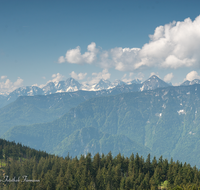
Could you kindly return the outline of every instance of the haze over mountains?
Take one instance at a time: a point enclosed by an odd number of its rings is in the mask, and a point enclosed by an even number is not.
[[[72,108],[77,106],[84,101],[94,97],[121,94],[119,93],[135,92],[140,91],[146,89],[153,89],[159,87],[170,86],[165,83],[155,76],[153,76],[142,84],[138,81],[134,81],[135,83],[128,85],[124,83],[113,88],[107,90],[93,91],[83,91],[81,90],[73,92],[58,93],[46,95],[36,95],[43,93],[42,90],[37,87],[33,87],[21,88],[15,91],[8,96],[9,101],[5,102],[7,103],[12,100],[17,100],[0,109],[0,122],[1,124],[0,133],[3,134],[11,127],[15,125],[24,125],[36,123],[41,123],[45,122],[52,121],[56,119],[64,114]],[[105,88],[105,84],[107,84],[105,81],[101,80],[96,86],[103,88]],[[71,83],[71,87],[78,83],[74,79],[70,79]],[[49,89],[49,93],[53,92]],[[49,85],[53,86],[51,82]],[[25,94],[25,96],[22,95]],[[17,98],[20,95],[18,99]]]
[[[9,94],[8,95],[6,94],[0,95],[0,107],[2,107],[14,101],[20,96],[28,96],[43,95],[47,95],[56,93],[67,92],[72,92],[80,90],[91,91],[98,91],[100,90],[113,88],[119,85],[125,85],[127,84],[119,80],[117,80],[112,83],[110,81],[101,79],[97,84],[92,85],[86,84],[83,85],[79,83],[79,82],[72,78],[68,78],[66,81],[52,82],[47,83],[43,88],[40,88],[36,86],[29,86],[21,87],[15,90]],[[141,83],[141,81],[135,80],[134,79],[133,83]]]
[[[101,79],[97,84],[90,85],[88,84],[80,84],[79,82],[72,78],[68,78],[66,81],[52,82],[47,83],[44,87],[40,88],[36,86],[29,86],[21,87],[15,90],[9,94],[4,94],[0,96],[0,108],[14,101],[20,96],[28,96],[43,95],[47,95],[56,93],[67,92],[72,92],[80,90],[89,91],[98,91],[112,89],[118,86],[122,86],[136,84],[140,84],[142,88],[140,89],[143,90],[154,89],[158,87],[163,87],[167,86],[167,83],[166,83],[155,76],[158,81],[154,80],[152,75],[152,77],[144,82],[143,83],[139,80],[134,80],[127,83],[124,82],[119,80],[115,80],[112,84],[110,81]],[[149,81],[148,80],[151,80],[151,82]]]
[[[66,156],[69,152],[72,157],[89,152],[93,154],[99,152],[108,153],[110,150],[115,155],[120,152],[128,157],[133,152],[146,156],[149,152],[159,157],[161,155],[169,159],[172,157],[181,161],[186,161],[194,165],[200,166],[198,146],[200,146],[199,136],[200,132],[199,122],[200,118],[200,86],[197,79],[192,83],[184,83],[180,86],[171,86],[154,75],[142,83],[135,83],[127,85],[123,83],[111,88],[108,81],[100,81],[96,87],[98,89],[102,88],[104,90],[94,91],[73,90],[75,92],[67,92],[59,93],[54,89],[69,89],[69,83],[71,90],[81,88],[78,82],[73,79],[68,80],[68,86],[66,81],[61,81],[58,85],[52,84],[45,88],[47,95],[37,95],[37,93],[45,93],[42,89],[35,87],[26,88],[14,92],[16,100],[8,105],[0,109],[0,132],[2,137],[8,140],[19,142],[34,148],[63,156]],[[30,96],[21,96],[17,98],[17,95],[25,93]]]
[[[14,101],[20,96],[28,96],[43,95],[47,95],[56,93],[67,92],[72,92],[80,90],[89,91],[97,91],[113,89],[120,86],[123,88],[130,88],[130,85],[134,84],[135,85],[136,84],[141,87],[136,91],[151,90],[161,87],[166,87],[171,85],[167,83],[166,83],[156,76],[154,75],[150,77],[150,78],[143,82],[137,79],[131,81],[127,83],[124,82],[119,80],[115,80],[112,84],[109,80],[104,80],[102,79],[96,84],[91,85],[87,84],[80,84],[79,82],[72,78],[68,78],[66,81],[52,82],[47,83],[44,87],[40,88],[37,86],[29,86],[21,87],[15,90],[9,94],[8,95],[6,94],[0,95],[0,108]],[[187,85],[200,84],[200,79],[196,79],[192,81],[186,81],[181,84],[182,85]]]

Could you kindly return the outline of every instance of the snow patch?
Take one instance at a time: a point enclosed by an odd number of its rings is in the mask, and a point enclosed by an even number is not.
[[[144,84],[140,89],[140,91],[143,91],[144,89]]]
[[[62,90],[57,90],[56,93],[60,93],[65,92],[65,91],[61,89]]]
[[[163,116],[162,115],[162,113],[156,113],[155,115],[159,117]]]
[[[187,114],[186,113],[184,110],[178,110],[180,111],[177,111],[179,115],[183,114]]]
[[[33,96],[33,90],[32,89],[27,93],[28,95],[29,96]]]

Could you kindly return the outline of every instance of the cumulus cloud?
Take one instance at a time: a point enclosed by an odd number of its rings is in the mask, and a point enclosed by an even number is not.
[[[154,34],[148,36],[150,39],[148,43],[144,44],[142,48],[128,48],[116,47],[105,51],[100,48],[97,50],[96,45],[93,41],[88,47],[88,51],[81,55],[81,50],[79,46],[74,49],[68,50],[65,57],[61,56],[58,60],[59,63],[65,62],[78,64],[82,63],[95,64],[105,69],[114,68],[120,71],[134,71],[134,70],[152,67],[170,68],[175,69],[182,67],[196,67],[200,61],[200,15],[193,21],[189,18],[187,18],[183,21],[174,22],[160,26],[155,29]]]
[[[78,74],[73,71],[70,73],[70,76],[76,80],[82,80],[86,77],[87,73],[80,73]]]
[[[110,78],[111,74],[109,73],[107,69],[105,69],[101,72],[97,73],[92,73],[93,76],[96,76],[96,78],[102,79],[106,80]]]
[[[97,52],[98,54],[98,48],[97,50],[96,45],[93,41],[92,43],[88,45],[87,49],[88,51],[83,54],[81,54],[81,49],[78,45],[75,49],[68,50],[66,53],[65,58],[64,56],[60,56],[58,60],[58,63],[62,63],[67,61],[68,63],[72,63],[77,64],[86,63],[91,64],[96,58]]]
[[[55,73],[57,74],[52,74],[51,78],[52,76],[52,79],[48,81],[47,82],[46,84],[40,84],[42,85],[35,84],[31,86],[37,86],[41,88],[42,88],[47,85],[47,84],[51,82],[55,83],[57,85],[59,81],[61,81],[65,79],[65,76],[59,73]],[[46,77],[41,77],[44,79],[46,79]]]
[[[35,86],[40,87],[40,85],[39,85],[36,83],[30,86]],[[44,86],[44,85],[43,84],[43,86]]]
[[[8,77],[4,75],[5,76],[1,76],[1,79],[6,79]]]
[[[145,75],[141,72],[139,72],[136,77],[135,79],[137,79],[141,81],[143,80]]]
[[[173,74],[174,73],[168,73],[164,78],[165,83],[166,82],[170,82],[173,77],[174,77]]]
[[[19,76],[18,79],[14,82],[14,86],[18,87],[22,85],[23,81],[23,78],[22,80]]]
[[[157,72],[157,75],[155,72],[151,72],[149,77],[153,76],[154,75],[155,75],[160,78],[160,77]]]
[[[104,69],[104,70],[101,71],[103,72],[96,73],[92,73],[92,79],[90,79],[87,83],[90,85],[97,83],[102,79],[107,80],[109,79],[111,75],[108,71],[108,69]]]
[[[1,76],[1,79],[5,79],[7,80],[4,82],[5,81],[1,82],[0,83],[0,94],[5,95],[6,95],[18,88],[22,86],[23,84],[23,78],[22,80],[19,76],[18,78],[15,82],[11,82],[10,79],[6,79],[7,77],[8,76]]]
[[[142,63],[147,66],[160,66],[166,68],[171,68],[175,69],[181,67],[185,67],[196,66],[200,58],[199,54],[200,46],[200,16],[199,16],[192,22],[190,18],[185,19],[183,22],[172,22],[172,23],[157,27],[153,35],[149,35],[150,39],[150,42],[144,45],[140,52],[140,58],[147,58],[147,61]]]
[[[195,79],[200,79],[200,77],[196,71],[191,71],[191,72],[187,74],[185,79],[183,80],[187,80],[191,81]]]
[[[131,81],[135,79],[137,80],[137,79],[141,81],[143,80],[144,76],[145,75],[141,72],[137,73],[138,74],[131,72],[127,75],[128,74],[124,74],[122,78],[121,79],[122,81],[128,84],[130,84]]]
[[[58,63],[64,63],[65,61],[65,60],[64,56],[60,56],[58,60]]]
[[[65,78],[62,74],[58,73],[57,74],[53,74],[52,77],[53,79],[47,82],[52,82],[57,83]]]
[[[132,80],[132,76],[129,72],[129,75],[125,74],[123,76],[121,79],[122,81],[129,84],[133,79]]]

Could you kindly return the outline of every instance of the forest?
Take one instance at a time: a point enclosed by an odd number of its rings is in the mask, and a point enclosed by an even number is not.
[[[156,157],[151,158],[150,153],[145,159],[141,156],[132,154],[129,158],[119,154],[113,158],[111,151],[106,155],[98,153],[93,156],[89,153],[81,156],[72,158],[69,154],[64,158],[48,154],[42,151],[38,151],[14,142],[10,142],[0,139],[0,158],[1,162],[0,167],[0,188],[4,190],[8,189],[17,190],[63,190],[67,189],[88,190],[133,190],[131,189],[137,190],[152,189],[150,190],[163,189],[173,190],[180,189],[200,189],[200,171],[195,166],[193,167],[189,164],[171,160],[169,161],[161,156],[158,160]]]

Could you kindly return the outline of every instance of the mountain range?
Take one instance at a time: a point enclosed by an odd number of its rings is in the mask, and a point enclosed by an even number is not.
[[[150,78],[143,82],[137,79],[125,83],[125,82],[119,80],[115,80],[112,84],[109,80],[105,80],[101,79],[98,83],[92,85],[86,84],[80,84],[79,82],[72,78],[68,78],[66,81],[52,82],[47,83],[44,87],[41,88],[37,86],[26,86],[18,88],[12,92],[8,94],[6,94],[0,95],[0,108],[14,101],[20,96],[28,96],[43,95],[47,95],[56,93],[67,92],[72,92],[80,90],[89,91],[96,91],[107,90],[115,88],[122,85],[122,89],[125,86],[129,86],[133,84],[138,84],[139,88],[138,91],[148,90],[152,90],[156,88],[163,87],[171,86],[171,84],[166,83],[156,76],[154,75],[150,77]],[[181,84],[182,85],[187,85],[200,84],[200,80],[196,79],[192,81],[186,81]]]
[[[131,85],[135,85],[136,83],[140,88],[136,91],[151,90],[161,87],[165,87],[170,86],[172,85],[163,81],[159,78],[154,75],[150,77],[150,78],[143,82],[137,79],[125,83],[125,82],[119,80],[115,80],[112,84],[109,80],[105,80],[101,79],[98,83],[92,85],[86,84],[80,84],[79,82],[72,78],[68,78],[66,81],[52,82],[47,83],[44,87],[40,88],[37,86],[26,86],[18,88],[9,94],[0,95],[0,108],[7,105],[12,102],[16,100],[19,96],[28,96],[43,95],[47,95],[57,93],[68,92],[72,92],[80,90],[87,91],[96,91],[107,90],[115,88],[120,86],[122,88],[131,88]],[[200,84],[200,79],[196,79],[192,81],[186,81],[181,84],[182,85],[187,85]],[[129,87],[124,87],[127,86]]]
[[[52,83],[49,84],[49,88],[45,88],[49,93],[49,95],[36,95],[43,93],[42,89],[36,87],[32,87],[20,88],[11,93],[8,97],[8,101],[15,101],[0,109],[0,134],[4,134],[9,128],[15,125],[27,125],[37,123],[41,123],[51,121],[58,118],[69,111],[73,107],[77,106],[84,101],[94,97],[103,96],[116,95],[121,93],[134,92],[150,89],[154,89],[158,87],[170,86],[155,76],[153,76],[141,84],[139,81],[135,81],[128,85],[124,83],[121,84],[119,81],[117,81],[119,85],[113,88],[107,90],[93,91],[84,91],[80,90],[72,92],[58,93],[50,93],[54,91],[50,87],[53,86]],[[105,88],[106,82],[102,80],[97,84],[98,88]],[[67,83],[72,86],[77,86],[77,81],[70,79]],[[61,86],[64,88],[62,84],[63,80],[62,82],[56,86]]]
[[[47,83],[44,87],[40,88],[37,86],[27,86],[18,88],[9,94],[0,95],[0,108],[5,106],[14,101],[20,96],[28,96],[43,95],[47,95],[56,93],[69,92],[74,92],[79,90],[90,91],[99,91],[112,89],[121,87],[121,90],[127,88],[132,88],[131,85],[135,85],[136,84],[141,87],[137,90],[137,91],[144,90],[150,89],[154,89],[160,86],[161,87],[167,86],[168,84],[158,78],[158,77],[154,76],[158,81],[153,81],[153,76],[149,79],[147,80],[152,80],[151,82],[147,81],[143,82],[142,84],[140,80],[134,80],[127,83],[124,82],[119,80],[115,80],[112,84],[110,81],[101,79],[97,84],[90,85],[88,84],[80,84],[79,82],[72,78],[68,78],[66,81],[52,82]],[[141,88],[143,84],[144,88]],[[148,83],[150,84],[145,84]],[[124,87],[127,86],[129,87]]]
[[[120,152],[126,156],[137,152],[144,156],[150,153],[157,156],[164,155],[162,156],[169,159],[172,157],[183,162],[187,162],[200,167],[199,155],[200,137],[199,123],[200,117],[200,107],[199,103],[200,97],[200,85],[196,84],[187,86],[171,86],[161,80],[156,76],[152,76],[141,84],[120,85],[106,90],[94,91],[81,91],[60,93],[47,95],[20,97],[14,102],[0,109],[0,129],[4,130],[2,137],[8,140],[20,142],[33,148],[42,150],[62,156],[66,156],[69,152],[72,157],[91,152],[93,155],[98,152],[105,153],[111,151],[115,155]]]

